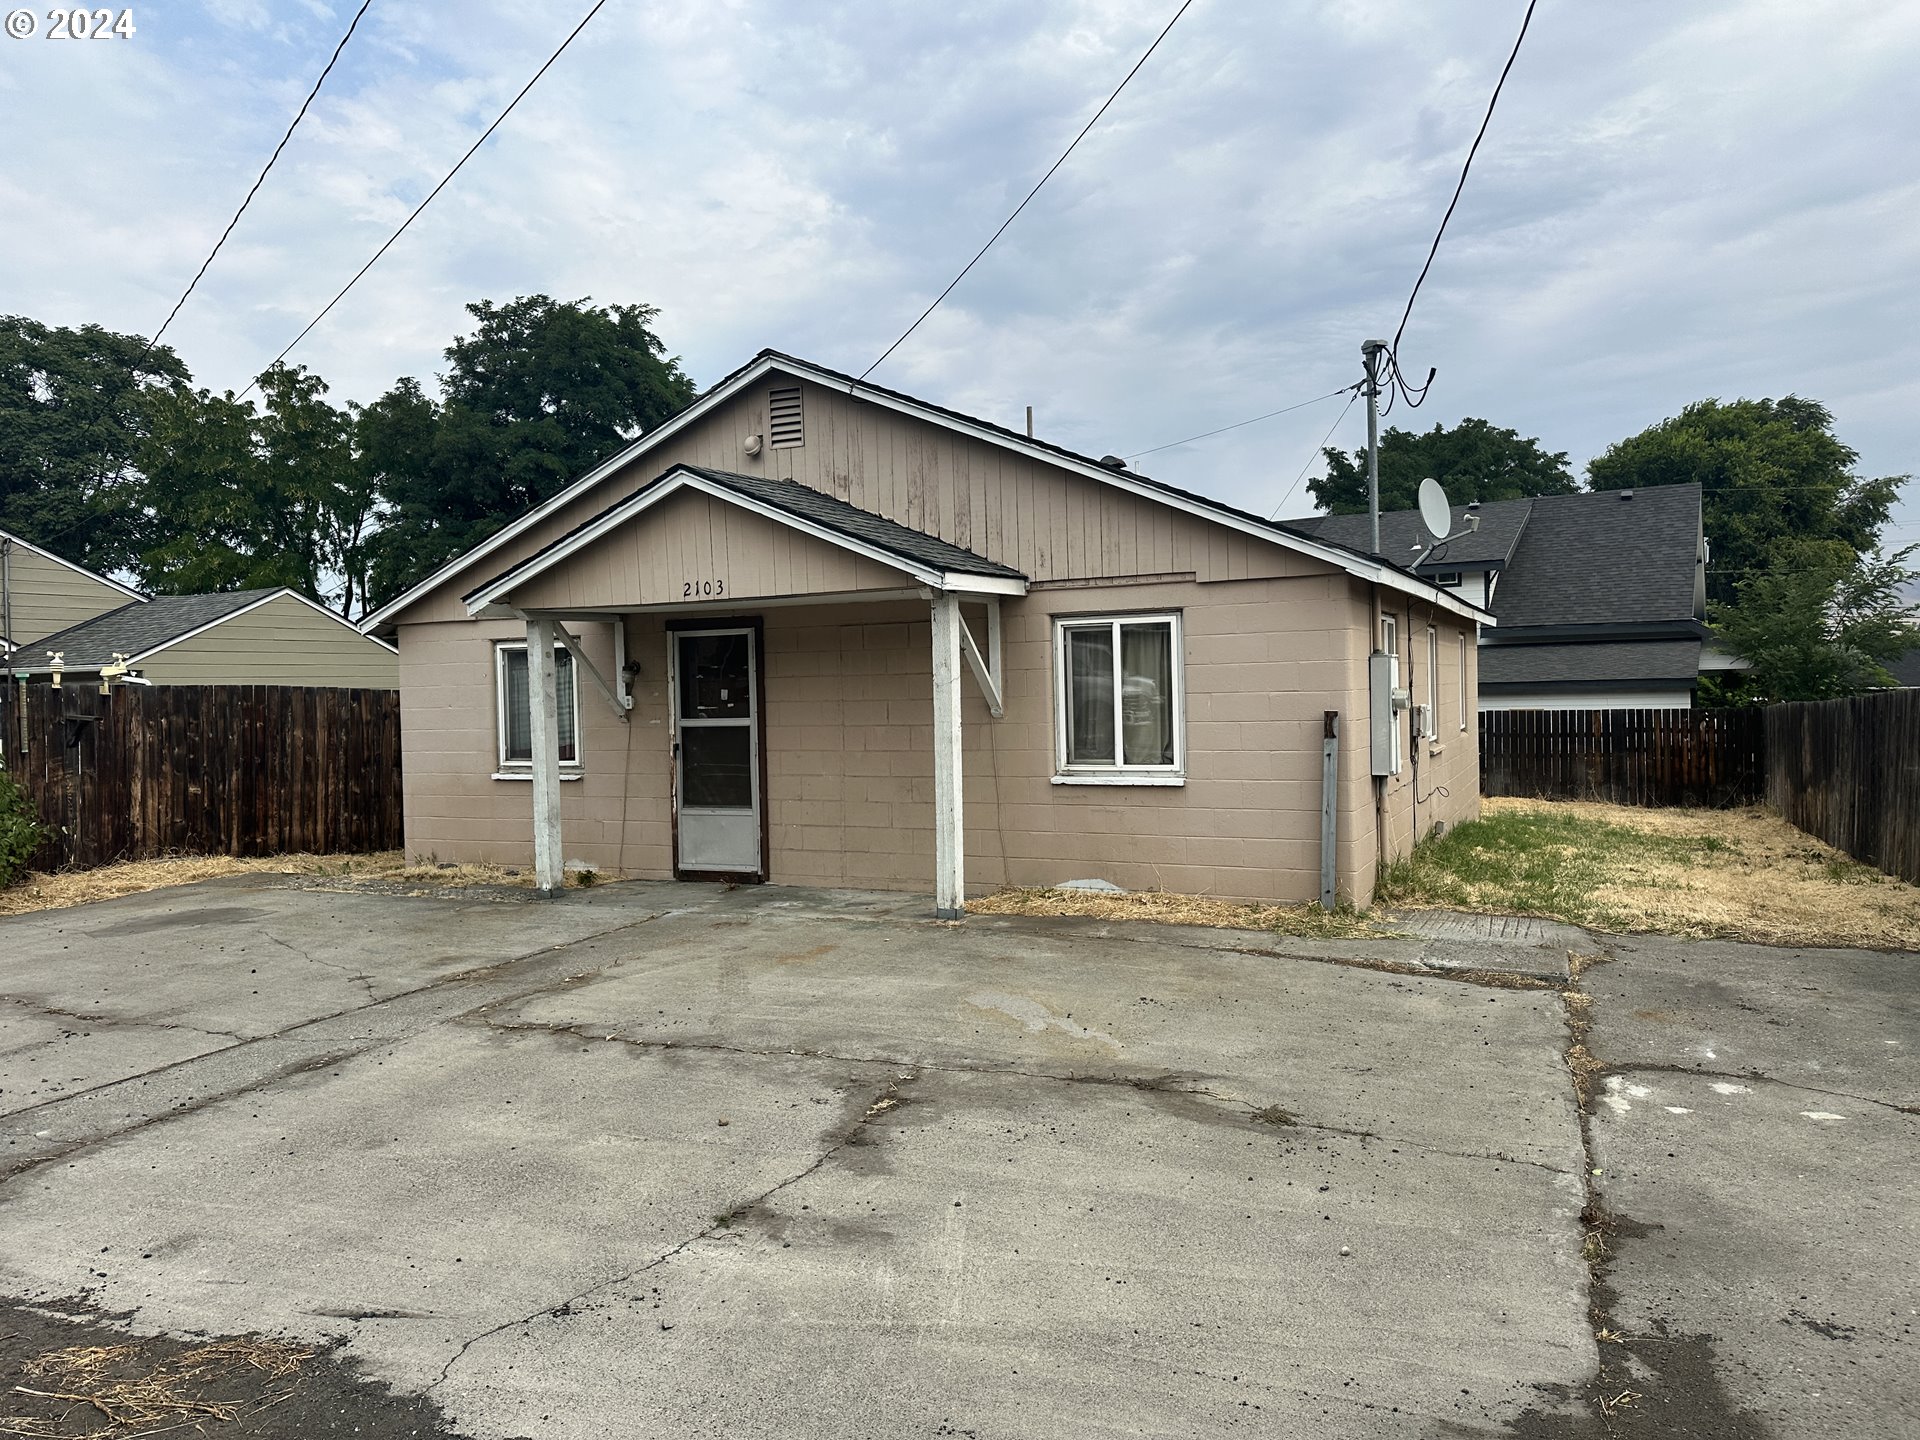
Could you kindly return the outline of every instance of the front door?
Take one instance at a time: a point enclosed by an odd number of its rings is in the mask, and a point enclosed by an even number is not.
[[[674,631],[673,649],[676,869],[681,874],[723,873],[763,879],[758,672],[755,630],[733,628]]]

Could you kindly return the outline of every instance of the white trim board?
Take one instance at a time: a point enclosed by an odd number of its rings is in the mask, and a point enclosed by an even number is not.
[[[1023,579],[940,570],[768,504],[706,479],[688,468],[676,467],[655,483],[611,507],[560,541],[464,597],[467,613],[472,618],[505,599],[515,587],[535,579],[665,499],[686,490],[694,490],[904,574],[929,588],[984,594],[1024,595],[1028,583]]]
[[[1289,532],[1280,531],[1210,502],[1171,494],[1139,478],[937,410],[923,402],[869,389],[791,357],[765,354],[706,394],[477,546],[454,559],[359,622],[362,632],[370,632],[463,570],[522,535],[609,476],[776,371],[828,388],[841,389],[858,398],[1153,501],[1218,523],[1271,544],[1323,561],[1360,578],[1431,602],[1454,615],[1491,627],[1496,622],[1489,612],[1379,560],[1358,556]]]

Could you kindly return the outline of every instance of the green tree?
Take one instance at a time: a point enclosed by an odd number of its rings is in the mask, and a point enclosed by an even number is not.
[[[363,450],[378,450],[389,517],[371,548],[374,601],[383,601],[541,502],[615,450],[691,403],[695,388],[651,329],[658,311],[645,305],[594,306],[589,300],[562,302],[537,294],[499,306],[482,300],[467,307],[477,323],[473,334],[457,338],[445,353],[450,367],[441,377],[442,400],[436,408],[412,379],[402,381],[363,415]],[[434,417],[431,449],[422,445],[430,409]]]
[[[147,399],[155,389],[189,380],[188,370],[168,346],[149,348],[141,337],[114,333],[96,325],[54,328],[22,316],[0,316],[0,527],[102,573],[129,568],[138,542],[140,517],[131,499],[140,482],[132,466],[149,430]]]
[[[348,617],[364,604],[366,578],[365,540],[378,506],[375,485],[354,449],[355,415],[326,401],[327,385],[302,367],[277,366],[259,377],[262,405],[181,385],[154,399],[152,432],[141,454],[150,540],[138,556],[137,571],[152,589],[180,593],[289,585],[327,600]]]
[[[1856,555],[1873,550],[1905,476],[1865,479],[1852,473],[1859,456],[1834,435],[1832,414],[1817,402],[1791,395],[1779,400],[1697,401],[1674,416],[1610,447],[1588,465],[1588,484],[1595,491],[1697,482],[1703,487],[1703,520],[1713,556],[1708,572],[1709,598],[1724,605],[1735,602],[1741,581],[1780,569],[1780,560],[1802,541],[1836,540]]]
[[[1413,432],[1389,427],[1380,440],[1380,502],[1382,511],[1415,509],[1421,479],[1431,477],[1441,482],[1453,504],[1575,493],[1576,487],[1566,452],[1544,452],[1537,439],[1523,438],[1514,430],[1495,427],[1487,420],[1468,417],[1451,428],[1436,424],[1429,432]],[[1365,450],[1356,450],[1352,455],[1330,448],[1325,451],[1328,467],[1325,478],[1309,482],[1309,489],[1322,511],[1335,514],[1367,512],[1368,500]]]
[[[1750,662],[1752,670],[1732,673],[1714,699],[1758,703],[1835,698],[1894,684],[1884,665],[1920,642],[1915,626],[1916,605],[1904,594],[1915,575],[1905,564],[1916,546],[1889,557],[1856,554],[1843,540],[1798,540],[1774,547],[1771,564],[1737,580],[1735,603],[1712,606],[1714,632],[1731,653]]]

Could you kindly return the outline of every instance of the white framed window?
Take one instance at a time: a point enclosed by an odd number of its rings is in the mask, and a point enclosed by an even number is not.
[[[1398,654],[1397,639],[1397,618],[1389,614],[1381,614],[1381,652],[1397,658]]]
[[[1457,570],[1452,572],[1438,572],[1431,577],[1434,584],[1445,587],[1461,587],[1463,578],[1461,572]]]
[[[1440,643],[1437,628],[1429,626],[1427,630],[1428,650],[1425,679],[1426,713],[1426,737],[1430,740],[1438,740],[1437,704],[1439,691],[1438,682]]]
[[[1177,613],[1057,618],[1055,622],[1057,783],[1180,783],[1184,765],[1182,646]]]
[[[531,770],[531,701],[527,648],[524,642],[495,645],[498,761],[501,771]],[[580,756],[574,668],[571,655],[563,645],[556,645],[555,652],[560,764],[578,767]]]
[[[1459,729],[1464,732],[1469,726],[1469,667],[1468,636],[1463,632],[1459,637],[1459,654],[1458,658],[1459,680]]]

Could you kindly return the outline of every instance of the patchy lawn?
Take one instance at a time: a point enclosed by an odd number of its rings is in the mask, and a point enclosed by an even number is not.
[[[1920,889],[1856,862],[1760,808],[1733,810],[1647,809],[1595,803],[1491,799],[1483,802],[1483,818],[1425,843],[1389,871],[1376,898],[1386,904],[1540,916],[1608,932],[1650,931],[1697,938],[1731,938],[1772,944],[1920,949]]]
[[[1069,916],[1223,928],[1262,930],[1289,936],[1334,939],[1385,937],[1395,933],[1376,924],[1363,912],[1341,909],[1329,913],[1314,905],[1259,904],[1155,891],[1119,893],[1039,888],[1005,890],[967,902],[968,913],[1035,916]]]
[[[435,890],[476,886],[532,886],[532,874],[489,865],[442,865],[409,863],[399,851],[359,855],[320,856],[301,854],[256,858],[220,856],[177,856],[115,864],[87,870],[33,874],[0,892],[0,917],[79,905],[167,887],[233,875],[266,873],[307,877],[312,880],[429,893]],[[569,876],[569,884],[589,883],[576,874]]]

